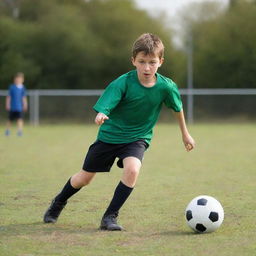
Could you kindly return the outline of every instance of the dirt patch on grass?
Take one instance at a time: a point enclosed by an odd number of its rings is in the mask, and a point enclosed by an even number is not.
[[[129,236],[124,238],[122,241],[118,241],[117,244],[119,246],[129,247],[132,246],[139,246],[143,244],[145,242],[151,239],[151,237],[149,236],[144,235],[146,234],[138,234],[134,233]]]
[[[50,234],[40,233],[35,236],[32,237],[32,239],[38,240],[45,243],[51,243],[62,244],[70,246],[87,246],[88,244],[87,242],[83,240],[83,238],[81,234],[75,234],[73,233],[69,234],[66,232],[58,231],[54,231]]]

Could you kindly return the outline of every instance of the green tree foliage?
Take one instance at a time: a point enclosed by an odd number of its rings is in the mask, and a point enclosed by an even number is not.
[[[163,40],[167,49],[165,58],[167,63],[162,69],[162,73],[170,76],[172,68],[172,59],[176,53],[171,45],[170,31],[163,26],[160,20],[151,17],[144,11],[137,9],[132,0],[95,0],[91,1],[77,0],[37,0],[35,5],[35,0],[20,0],[19,5],[19,18],[15,19],[6,11],[1,13],[0,26],[0,88],[5,88],[11,80],[12,75],[18,71],[23,71],[26,75],[26,83],[32,88],[103,88],[112,80],[121,74],[133,68],[130,63],[131,47],[134,39],[142,33],[147,32],[157,33]]]
[[[163,26],[164,22],[159,18],[152,18],[147,12],[137,9],[132,0],[37,0],[35,5],[35,0],[5,0],[0,2],[0,89],[6,88],[11,81],[14,73],[22,70],[26,75],[26,83],[29,88],[104,88],[111,80],[133,68],[130,61],[132,43],[141,33],[148,32],[156,33],[162,38],[166,46],[165,63],[160,71],[163,75],[171,76],[181,87],[186,86],[186,51],[188,34],[192,32],[194,53],[194,86],[200,88],[256,88],[256,31],[254,27],[256,20],[256,0],[240,0],[230,1],[230,7],[225,10],[218,7],[216,3],[208,2],[197,8],[195,4],[189,6],[182,17],[184,34],[183,38],[184,46],[182,50],[175,50],[171,43],[171,31]],[[13,12],[14,8],[18,8],[18,12]]]
[[[241,3],[252,3],[256,4],[256,1],[254,0],[229,0],[229,7],[232,8],[235,6],[236,6]]]
[[[248,2],[249,1],[241,1],[217,17],[207,21],[195,23],[192,30],[194,47],[194,64],[195,80],[194,82],[195,86],[200,88],[207,87],[212,88],[216,87],[223,88],[256,88],[256,32],[255,28],[256,16],[256,5]]]
[[[40,72],[40,67],[33,58],[30,58],[30,43],[31,45],[30,36],[35,32],[34,26],[30,24],[20,24],[13,20],[5,17],[1,18],[0,27],[0,83],[1,87],[5,88],[7,83],[10,82],[10,78],[16,73],[20,70],[28,74],[29,74],[29,81],[33,83]]]

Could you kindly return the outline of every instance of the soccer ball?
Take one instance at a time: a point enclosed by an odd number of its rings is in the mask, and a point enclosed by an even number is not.
[[[224,219],[224,212],[223,208],[219,202],[219,201],[214,198],[210,196],[203,195],[195,198],[189,203],[185,211],[185,215],[187,222],[188,226],[194,230],[195,232],[202,233],[209,233],[214,231],[220,227]]]

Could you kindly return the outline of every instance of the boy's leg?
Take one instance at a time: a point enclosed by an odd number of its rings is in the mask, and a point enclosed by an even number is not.
[[[134,187],[136,183],[139,173],[141,166],[141,162],[138,158],[134,157],[128,157],[123,160],[124,168],[123,174],[121,179],[122,183],[129,187]]]
[[[117,224],[116,221],[117,216],[120,209],[127,199],[131,193],[136,183],[139,173],[141,166],[141,162],[138,158],[134,157],[128,157],[123,160],[124,168],[124,170],[123,175],[120,182],[116,188],[112,199],[102,219],[100,229],[105,230],[115,231],[116,230],[122,230],[122,227]]]
[[[14,115],[13,117],[13,112],[9,111],[8,114],[8,120],[6,124],[6,128],[5,133],[6,136],[9,136],[11,132],[10,130],[11,126],[11,122],[13,121]]]
[[[22,132],[24,124],[23,119],[22,118],[18,118],[17,121],[18,130],[17,133],[18,136],[22,136]]]
[[[56,200],[61,202],[65,202],[72,196],[76,193],[83,187],[89,184],[91,180],[92,180],[96,173],[88,172],[81,170],[81,171],[72,176],[67,182],[60,193],[55,197]]]
[[[63,209],[67,203],[67,200],[76,193],[84,186],[88,185],[91,181],[95,175],[97,173],[87,172],[81,169],[81,171],[72,176],[67,182],[60,193],[54,198],[50,206],[47,210],[44,216],[44,222],[47,223],[54,223],[57,221],[58,217]]]
[[[6,124],[6,126],[5,135],[8,136],[10,135],[11,122],[9,119]]]
[[[94,172],[88,172],[84,170],[81,170],[81,171],[71,177],[71,184],[73,188],[79,189],[83,187],[84,186],[88,185],[94,177],[96,173]]]

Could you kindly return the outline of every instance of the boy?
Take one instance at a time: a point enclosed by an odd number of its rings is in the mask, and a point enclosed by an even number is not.
[[[17,134],[18,136],[22,136],[23,124],[23,111],[27,111],[28,106],[26,94],[26,90],[23,84],[24,80],[24,74],[22,73],[17,73],[14,78],[14,84],[10,85],[9,89],[9,93],[7,97],[6,98],[6,109],[9,113],[9,119],[7,123],[7,128],[4,135],[9,136],[10,134],[10,130],[11,122],[15,120],[17,120],[17,124],[18,128]]]
[[[112,82],[107,88],[94,107],[94,110],[98,113],[95,119],[96,124],[101,125],[96,142],[90,146],[81,171],[71,177],[66,184],[63,189],[53,200],[50,206],[44,216],[44,223],[55,223],[60,213],[67,203],[68,198],[77,192],[84,186],[88,185],[94,177],[97,172],[109,172],[116,158],[118,158],[117,166],[124,169],[122,177],[120,182],[117,186],[111,201],[101,220],[100,229],[112,231],[124,229],[117,222],[118,212],[134,188],[140,170],[144,152],[148,148],[152,135],[152,130],[156,122],[163,103],[168,107],[173,109],[177,116],[183,139],[187,151],[193,150],[195,143],[193,138],[189,135],[184,118],[180,96],[177,87],[173,81],[157,73],[158,68],[162,65],[163,61],[164,47],[160,38],[152,34],[142,34],[135,42],[133,47],[132,62],[136,69],[123,75]]]

